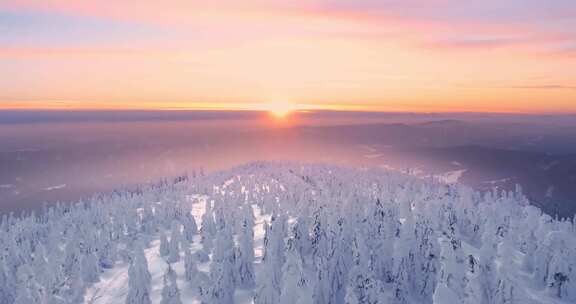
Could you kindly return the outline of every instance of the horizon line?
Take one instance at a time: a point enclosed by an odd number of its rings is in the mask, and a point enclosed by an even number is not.
[[[151,102],[145,101],[140,103],[120,101],[110,101],[106,102],[92,101],[48,100],[43,101],[37,100],[33,101],[15,100],[3,104],[0,99],[0,111],[63,111],[74,112],[87,111],[94,112],[103,111],[116,112],[137,111],[146,112],[197,111],[272,112],[279,107],[286,112],[316,112],[320,111],[331,112],[393,113],[436,114],[458,114],[473,113],[515,115],[576,115],[576,110],[568,109],[535,109],[512,107],[490,107],[466,106],[466,102],[463,102],[464,106],[457,106],[435,105],[435,101],[430,101],[428,105],[423,106],[405,105],[393,105],[366,103],[359,102],[358,104],[348,103],[333,103],[317,101],[305,102],[273,100],[268,102],[258,101],[246,102],[187,102],[183,101],[161,102]]]
[[[0,112],[116,112],[120,113],[135,112],[243,112],[266,113],[271,112],[267,109],[242,107],[229,108],[219,107],[163,107],[159,108],[151,107],[0,107]],[[460,110],[456,109],[452,110],[390,110],[374,108],[368,109],[364,107],[352,108],[343,108],[339,109],[325,107],[327,108],[297,108],[290,112],[295,113],[333,112],[348,113],[370,113],[393,114],[412,114],[416,115],[437,114],[480,114],[503,115],[524,115],[528,116],[535,115],[566,116],[576,115],[576,112],[569,112],[560,110],[556,111],[523,111],[473,110]]]

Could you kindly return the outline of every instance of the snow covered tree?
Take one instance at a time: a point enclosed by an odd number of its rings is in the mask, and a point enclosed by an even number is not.
[[[480,290],[480,303],[485,304],[495,303],[495,295],[497,287],[497,272],[495,258],[497,252],[495,235],[488,231],[484,233],[482,240],[482,246],[479,253],[478,264],[478,273],[472,284],[476,284],[479,286],[470,286],[475,290]]]
[[[70,276],[74,270],[80,267],[80,260],[81,254],[79,248],[79,242],[75,234],[66,244],[64,252],[65,253],[64,260],[63,270],[66,276]]]
[[[16,294],[16,299],[14,300],[14,304],[26,304],[35,303],[36,301],[32,296],[29,289],[26,287],[27,286],[23,284],[18,286]]]
[[[350,244],[353,242],[346,230],[350,229],[343,218],[339,218],[336,225],[338,230],[330,234],[330,250],[326,266],[328,267],[329,301],[331,303],[339,304],[344,303],[348,278],[348,274],[353,262],[353,256]]]
[[[311,245],[312,251],[312,257],[314,261],[318,258],[326,257],[328,254],[328,242],[325,228],[321,218],[322,214],[322,209],[324,208],[319,208],[314,214],[314,221],[312,227]]]
[[[163,281],[162,298],[160,304],[181,304],[180,293],[177,284],[176,278],[176,274],[169,263],[166,273],[164,274]]]
[[[16,282],[12,281],[13,277],[6,273],[6,268],[2,259],[0,259],[0,303],[12,303],[14,300],[14,292],[16,288]]]
[[[128,272],[129,276],[128,287],[128,293],[126,299],[126,304],[150,304],[150,288],[151,276],[149,272],[146,258],[141,247],[137,244],[134,249],[134,258],[130,264]]]
[[[207,298],[207,302],[212,303],[221,303],[226,304],[233,303],[234,299],[235,282],[234,269],[235,264],[233,246],[232,236],[228,226],[224,226],[218,232],[216,236],[216,242],[210,267],[210,273],[211,285],[209,288]]]
[[[242,222],[240,233],[238,240],[239,245],[235,251],[236,268],[238,281],[237,284],[239,288],[255,288],[254,258],[253,223],[246,215]]]
[[[270,260],[265,260],[262,265],[262,268],[259,274],[256,294],[254,298],[254,303],[258,304],[277,303],[279,302],[281,286],[278,283],[274,278],[276,274],[276,270],[274,269],[274,265]]]
[[[437,237],[436,237],[429,221],[419,220],[416,225],[416,238],[415,242],[417,247],[415,260],[416,264],[414,276],[414,288],[417,292],[413,295],[423,303],[432,303],[434,291],[436,287],[437,283],[438,274],[440,266],[440,250]]]
[[[158,184],[140,187],[133,191],[119,191],[75,204],[54,204],[40,214],[4,215],[0,220],[0,303],[70,304],[94,301],[99,295],[91,286],[100,279],[100,271],[119,266],[118,260],[129,263],[126,303],[150,303],[151,279],[143,247],[160,232],[160,255],[167,261],[179,261],[181,249],[187,288],[195,290],[204,303],[233,303],[235,288],[244,288],[242,295],[253,293],[255,303],[341,304],[346,303],[410,304],[417,303],[511,304],[528,302],[530,293],[547,302],[576,303],[576,225],[569,220],[553,218],[531,205],[516,191],[491,191],[481,194],[461,185],[447,185],[398,173],[379,170],[360,170],[330,166],[258,162],[200,178],[188,183],[165,180]],[[179,302],[175,273],[169,269],[164,277],[163,302]],[[190,204],[207,204],[201,225],[202,250],[194,243],[198,228],[190,211]],[[270,226],[266,224],[262,260],[259,264],[255,254],[261,239],[254,237],[255,213],[259,215],[258,224],[270,218]],[[124,290],[103,290],[109,297],[124,298]],[[210,275],[198,269],[199,265],[210,261]],[[198,193],[191,203],[187,193]]]
[[[302,260],[297,247],[295,239],[290,239],[287,244],[287,258],[285,263],[282,268],[282,289],[279,302],[281,304],[295,304],[312,303],[312,296],[309,290],[310,286],[302,265]]]
[[[184,217],[183,220],[183,228],[184,226],[183,233],[185,238],[189,243],[193,242],[193,239],[196,234],[198,234],[198,230],[196,222],[193,216],[190,212],[187,212]]]
[[[264,254],[262,264],[262,269],[260,274],[257,278],[257,292],[254,300],[256,304],[271,303],[278,303],[281,289],[281,276],[282,278],[281,268],[283,264],[282,259],[284,247],[284,243],[280,229],[272,227],[268,229],[268,225],[264,223],[265,230],[264,249]],[[278,225],[279,221],[273,219],[271,223]]]
[[[331,293],[334,292],[331,288],[330,280],[331,276],[331,270],[327,258],[323,258],[317,257],[315,261],[316,278],[312,294],[313,301],[318,304],[323,303],[329,303]]]
[[[525,241],[525,253],[522,265],[523,270],[530,272],[534,271],[534,255],[538,246],[536,237],[533,231],[531,231]]]
[[[300,255],[300,256],[304,256],[310,253],[311,248],[309,232],[309,229],[306,218],[304,216],[300,216],[297,220],[295,225],[293,227],[292,232],[295,245],[294,245],[297,249]]]
[[[214,220],[214,217],[210,201],[206,201],[206,205],[205,212],[202,217],[202,225],[200,230],[201,236],[201,241],[203,248],[206,252],[211,252],[213,244],[213,239],[216,234],[216,224]]]
[[[348,304],[357,303],[374,304],[378,303],[378,299],[382,297],[380,289],[380,284],[376,279],[372,270],[369,254],[369,250],[365,243],[364,239],[361,235],[357,233],[353,244],[354,258],[354,264],[349,274],[348,283],[346,289],[346,293],[345,302]]]
[[[83,301],[86,287],[86,283],[82,280],[82,268],[80,264],[78,264],[77,267],[72,268],[72,272],[69,277],[67,277],[66,289],[64,290],[64,294],[66,294],[66,298],[73,303],[77,303]]]
[[[196,262],[189,249],[187,247],[185,250],[184,265],[185,273],[185,277],[186,281],[194,281],[198,275],[198,271],[197,267]]]
[[[100,269],[97,256],[93,253],[88,253],[82,256],[81,264],[82,270],[82,278],[84,282],[89,283],[94,283],[99,282]]]
[[[167,257],[170,253],[170,249],[168,240],[165,234],[165,233],[162,232],[160,236],[160,243],[159,252],[160,256],[165,257]]]
[[[102,237],[100,241],[98,241],[96,245],[98,246],[97,252],[99,265],[101,268],[108,269],[113,267],[116,261],[117,257],[117,248],[115,243],[108,239]]]
[[[17,284],[16,297],[14,301],[15,304],[24,304],[35,303],[39,301],[40,297],[36,284],[35,278],[31,268],[26,265],[22,265],[18,267],[17,276]]]
[[[465,258],[459,241],[453,239],[445,242],[443,252],[443,266],[441,270],[441,281],[456,294],[461,302],[464,297],[464,293],[467,282],[465,270],[466,268],[464,262]]]
[[[171,237],[168,246],[168,255],[167,259],[168,263],[175,263],[179,261],[180,259],[180,240],[181,236],[180,231],[180,225],[176,223],[174,223],[173,228],[171,233]]]

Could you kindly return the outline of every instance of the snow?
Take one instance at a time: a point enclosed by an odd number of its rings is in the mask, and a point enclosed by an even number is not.
[[[48,186],[50,187],[46,187],[42,190],[49,191],[65,188],[68,185],[64,184],[58,184],[60,185]]]
[[[451,164],[458,167],[462,167],[463,166],[462,163],[461,163],[457,161],[451,161]]]
[[[456,170],[443,173],[442,174],[434,175],[434,178],[443,183],[449,184],[453,184],[458,183],[458,182],[463,175],[467,170],[465,169],[459,169],[461,170]]]
[[[460,303],[460,300],[456,294],[443,283],[442,283],[437,286],[437,287],[434,293],[433,299],[434,303]]]
[[[573,304],[576,296],[572,281],[566,281],[564,287],[552,288],[558,281],[556,273],[561,273],[575,280],[576,240],[574,223],[557,221],[543,214],[535,207],[523,205],[521,193],[489,194],[482,196],[463,186],[454,187],[446,183],[456,183],[465,170],[452,171],[435,181],[379,169],[359,170],[332,166],[258,162],[173,185],[167,184],[117,196],[112,195],[86,205],[78,205],[70,210],[57,209],[43,221],[31,221],[26,218],[9,220],[13,226],[0,225],[0,248],[10,248],[0,260],[0,283],[5,282],[22,287],[24,283],[9,275],[8,269],[16,263],[23,263],[17,269],[21,274],[26,263],[35,271],[31,278],[44,285],[45,263],[36,261],[37,251],[29,263],[10,258],[14,251],[25,257],[31,249],[13,240],[40,238],[48,260],[59,260],[51,252],[67,256],[82,242],[81,250],[102,249],[100,242],[90,242],[92,238],[105,236],[101,241],[109,241],[120,251],[111,268],[102,268],[98,282],[85,287],[84,302],[92,304],[124,304],[135,273],[129,271],[132,240],[145,238],[144,258],[151,277],[149,295],[151,303],[160,303],[168,265],[165,257],[160,256],[160,235],[172,238],[174,225],[182,212],[190,213],[199,228],[203,219],[214,219],[216,236],[207,231],[193,235],[192,242],[181,242],[193,255],[208,251],[209,261],[196,261],[197,270],[210,282],[186,281],[184,262],[184,248],[179,248],[180,260],[169,266],[175,271],[178,290],[166,294],[179,295],[182,303],[221,303],[205,299],[207,290],[217,285],[229,288],[235,304],[254,303],[254,299],[278,298],[285,302],[344,304],[344,298],[361,303],[435,304],[452,303],[495,303]],[[232,249],[246,248],[246,230],[238,237],[239,227],[253,224],[254,270],[257,284],[255,288],[228,287],[213,273],[228,273],[224,267]],[[13,303],[5,295],[11,293],[0,284],[0,303]],[[534,258],[534,270],[522,268],[527,258]],[[210,250],[203,247],[203,237],[214,237]],[[69,289],[58,290],[58,297],[69,297]],[[108,233],[122,231],[117,238],[107,239]],[[267,297],[256,295],[272,291]],[[298,293],[298,297],[290,297],[289,293]]]
[[[128,290],[128,264],[124,263],[119,263],[112,269],[107,270],[102,273],[101,281],[88,289],[85,298],[86,303],[95,304],[117,304],[124,303]],[[152,276],[152,285],[151,299],[152,303],[160,303],[162,288],[162,279],[167,268],[167,264],[159,253],[160,242],[158,234],[155,240],[151,243],[149,248],[145,249],[145,253],[148,263],[149,270]],[[177,282],[181,295],[182,303],[201,303],[199,295],[195,290],[189,288],[190,284],[184,280],[184,259],[171,265],[177,275]],[[270,221],[270,215],[257,215],[254,230],[255,256],[256,269],[262,258],[264,233],[263,226],[264,221]],[[200,194],[189,194],[188,199],[196,202],[192,203],[192,213],[198,225],[201,226],[206,204],[208,197]],[[236,303],[252,303],[253,290],[236,290],[235,295],[235,299]],[[190,247],[192,255],[202,249],[200,242],[200,237],[198,234]],[[201,272],[208,274],[210,267],[210,262],[199,263],[198,267]],[[253,205],[255,214],[260,214],[259,206]],[[232,183],[228,181],[228,185]]]
[[[483,183],[489,184],[493,186],[499,184],[506,183],[514,179],[516,177],[507,177],[509,178],[504,178],[495,180],[485,181]]]
[[[107,270],[102,273],[101,281],[88,289],[85,298],[86,303],[97,304],[109,304],[124,303],[128,290],[128,265],[125,263],[120,263],[112,269]],[[159,253],[160,241],[158,235],[156,240],[152,241],[149,248],[145,249],[145,255],[147,259],[149,270],[152,276],[152,282],[151,299],[152,303],[160,303],[162,288],[162,279],[167,268],[167,264]],[[182,260],[171,265],[177,275],[177,283],[180,290],[183,303],[201,303],[198,294],[192,289],[186,287],[190,284],[184,280],[184,261]],[[201,226],[201,216],[204,212],[207,197],[199,195],[190,195],[189,198],[198,200],[198,202],[192,204],[192,213],[197,223]],[[193,254],[202,248],[200,244],[200,237],[198,234],[190,248]],[[210,262],[198,264],[199,271],[208,272]]]

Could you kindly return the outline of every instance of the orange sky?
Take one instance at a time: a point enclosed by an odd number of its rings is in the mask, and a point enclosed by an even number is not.
[[[546,7],[545,13],[539,13],[547,1],[535,0],[523,1],[513,0],[493,15],[482,14],[500,2],[489,0],[484,5],[472,1],[469,7],[452,0],[415,1],[389,1],[389,6],[377,6],[374,1],[295,1],[290,3],[250,0],[242,3],[220,0],[209,2],[172,0],[131,2],[46,0],[42,1],[2,1],[0,7],[0,71],[0,108],[115,108],[176,109],[180,108],[225,109],[266,109],[270,103],[290,103],[296,108],[409,111],[572,112],[576,112],[576,31],[570,30],[576,6],[561,0],[562,7]]]

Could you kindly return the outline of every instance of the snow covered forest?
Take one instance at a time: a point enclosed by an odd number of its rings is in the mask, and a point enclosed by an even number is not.
[[[356,169],[316,164],[257,162],[217,173],[174,180],[132,191],[118,191],[73,204],[60,204],[37,214],[3,217],[0,226],[0,304],[115,303],[139,304],[218,303],[296,304],[301,303],[366,304],[449,303],[484,304],[523,303],[576,303],[576,228],[572,219],[554,219],[529,204],[520,191],[479,193],[461,185],[451,185],[380,169]]]

